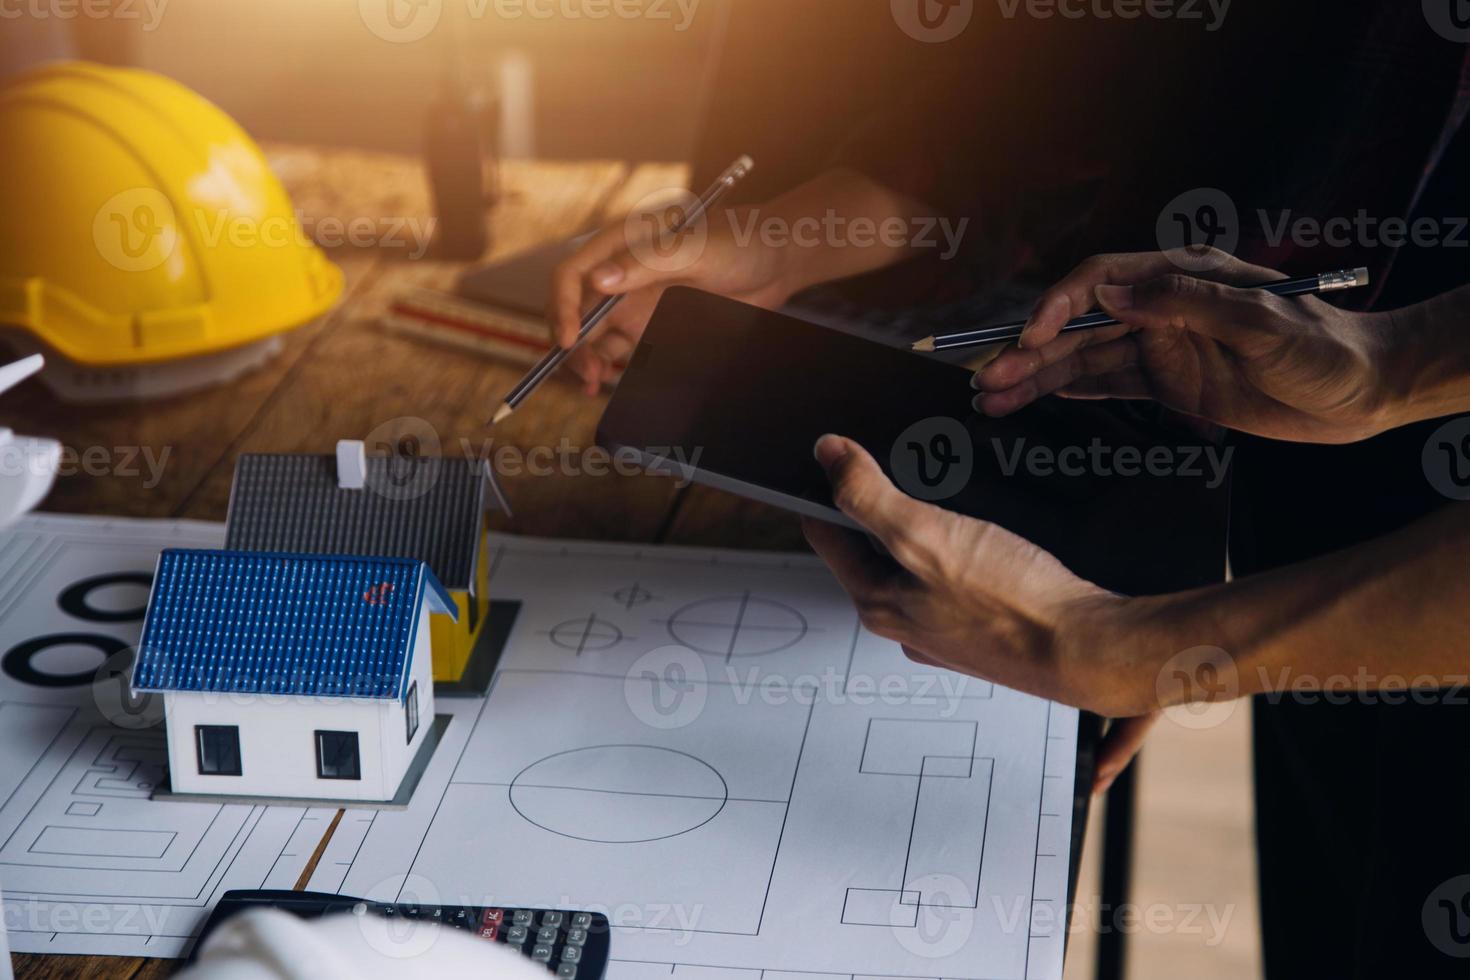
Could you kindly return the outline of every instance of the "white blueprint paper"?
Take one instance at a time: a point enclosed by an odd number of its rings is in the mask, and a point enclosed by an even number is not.
[[[15,952],[89,953],[170,957],[180,955],[218,895],[229,888],[293,887],[336,810],[153,802],[148,795],[161,776],[165,752],[156,704],[132,705],[124,701],[125,677],[107,671],[118,650],[137,642],[149,579],[163,547],[219,547],[223,526],[188,522],[109,520],[32,515],[0,535],[0,876],[9,943]]]
[[[386,900],[588,908],[606,912],[616,924],[610,980],[763,980],[829,975],[988,979],[1061,976],[1077,712],[974,680],[914,666],[891,644],[861,630],[851,605],[822,566],[810,558],[680,549],[551,543],[511,538],[495,547],[492,593],[524,604],[488,701],[439,701],[455,718],[408,812],[348,812],[323,854],[310,887]]]
[[[617,922],[609,980],[764,980],[825,974],[971,980],[1061,976],[1077,713],[1073,710],[909,663],[895,646],[860,630],[850,603],[815,559],[699,550],[555,543],[505,537],[494,543],[493,596],[523,603],[489,699],[439,699],[436,710],[454,718],[407,812],[345,810],[307,887],[385,899],[603,909]],[[162,732],[98,670],[117,643],[135,642],[148,574],[160,547],[218,547],[223,529],[208,524],[32,517],[0,536],[0,673],[0,872],[11,945],[16,951],[179,956],[222,890],[294,886],[336,812],[332,809],[156,803],[146,797],[161,774]]]

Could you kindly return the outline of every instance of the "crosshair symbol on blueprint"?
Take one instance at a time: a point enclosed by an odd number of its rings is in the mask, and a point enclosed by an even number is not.
[[[661,621],[675,641],[699,653],[723,657],[727,662],[736,657],[761,656],[785,650],[800,642],[811,630],[804,616],[797,610],[783,603],[755,596],[748,590],[739,595],[701,600],[682,607],[667,620]]]
[[[549,630],[547,634],[553,643],[562,648],[573,651],[578,656],[587,651],[599,651],[609,649],[624,641],[625,637],[618,625],[600,618],[594,613],[585,617],[566,621]]]
[[[635,582],[612,593],[611,597],[627,610],[631,610],[635,607],[653,601],[659,597],[642,587],[640,583]]]

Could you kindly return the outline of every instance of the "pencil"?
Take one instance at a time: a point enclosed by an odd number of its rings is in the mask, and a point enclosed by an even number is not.
[[[1018,340],[1028,320],[967,331],[930,336],[915,342],[910,348],[915,351],[928,352],[949,351]],[[1268,283],[1252,287],[1284,297],[1318,294],[1362,287],[1369,284],[1370,276],[1367,268],[1324,273],[1316,276]],[[1116,325],[1120,322],[1105,312],[1094,312],[1068,322],[1062,329],[1062,334]]]
[[[523,401],[560,367],[565,360],[617,306],[625,298],[626,294],[605,297],[582,321],[576,341],[571,348],[555,347],[543,357],[507,396],[489,424],[496,425],[510,417]],[[668,231],[675,236],[697,222],[727,193],[754,168],[754,161],[747,155],[743,155],[721,174],[690,211]]]

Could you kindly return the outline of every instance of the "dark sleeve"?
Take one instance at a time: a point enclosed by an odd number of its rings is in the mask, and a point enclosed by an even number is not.
[[[984,233],[967,239],[967,246],[986,250],[985,267],[996,275],[1016,274],[1029,266],[1046,266],[1046,274],[1080,257],[1080,228],[1130,172],[1139,147],[1152,141],[1174,104],[1175,85],[1158,83],[1190,57],[1188,43],[1170,43],[1171,25],[1108,24],[1047,21],[1040,24],[993,24],[994,35],[922,80],[898,81],[895,99],[860,122],[833,160],[834,165],[856,170],[950,218],[967,218]]]

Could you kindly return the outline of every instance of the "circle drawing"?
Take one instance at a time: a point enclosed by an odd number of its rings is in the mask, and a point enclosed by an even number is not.
[[[544,758],[522,769],[509,786],[509,802],[521,817],[545,831],[576,840],[606,843],[645,843],[663,840],[696,830],[716,818],[728,801],[728,787],[723,777],[710,765],[687,753],[655,746],[616,744],[564,751]]]
[[[79,619],[94,622],[129,622],[143,619],[146,611],[148,591],[152,583],[152,575],[147,573],[114,573],[91,577],[75,583],[60,594],[58,604],[62,610]],[[137,604],[121,608],[107,608],[107,605],[121,605],[117,602],[101,605],[91,602],[93,593],[103,590],[104,599],[134,599],[128,592],[137,592]]]
[[[808,633],[808,624],[800,612],[782,603],[754,596],[748,591],[740,595],[707,599],[684,606],[667,621],[667,629],[675,641],[700,653],[724,657],[727,661],[735,657],[761,656],[785,650],[799,642]]]
[[[553,643],[565,649],[574,651],[579,657],[583,652],[605,650],[615,646],[623,641],[624,635],[616,624],[592,614],[587,617],[566,621],[553,628],[548,634]]]
[[[93,634],[69,633],[45,635],[24,641],[11,648],[0,660],[0,669],[22,683],[40,687],[68,687],[93,683],[97,675],[97,668],[59,672],[48,670],[44,663],[35,662],[40,654],[59,648],[65,653],[76,647],[90,648],[100,655],[104,663],[115,654],[128,649],[128,644],[117,638]]]

